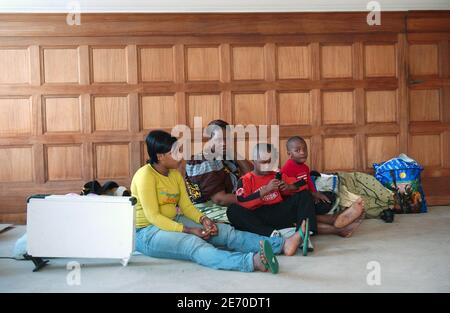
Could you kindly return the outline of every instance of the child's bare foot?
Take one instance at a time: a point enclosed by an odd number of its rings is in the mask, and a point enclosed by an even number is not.
[[[338,235],[345,238],[349,238],[354,232],[361,224],[364,219],[365,215],[365,213],[363,212],[358,219],[349,225],[341,229],[339,229]]]
[[[295,234],[285,240],[285,242],[283,246],[283,251],[284,255],[288,256],[292,256],[295,255],[301,242],[301,238],[299,233],[298,230]]]
[[[343,228],[350,225],[352,223],[358,219],[361,215],[364,209],[364,204],[362,198],[358,198],[352,205],[340,214],[337,217],[333,225],[337,228]]]
[[[260,253],[255,253],[253,257],[253,262],[255,271],[267,272],[268,270],[261,261],[261,257]]]

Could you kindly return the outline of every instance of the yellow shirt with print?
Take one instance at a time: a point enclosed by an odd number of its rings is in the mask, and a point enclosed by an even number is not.
[[[168,231],[183,232],[183,225],[174,221],[177,213],[177,205],[185,216],[193,221],[198,223],[203,214],[193,205],[187,193],[184,180],[180,172],[176,170],[169,170],[168,177],[157,172],[151,165],[147,164],[139,169],[133,177],[131,185],[131,193],[137,200],[136,207],[136,227],[141,228],[154,225],[163,230]]]

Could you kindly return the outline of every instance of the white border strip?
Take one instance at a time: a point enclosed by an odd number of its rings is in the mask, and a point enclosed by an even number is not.
[[[75,3],[79,5],[82,13],[124,13],[128,12],[141,13],[179,13],[250,12],[331,12],[354,11],[367,11],[367,4],[370,0],[130,0],[125,2],[118,0],[0,0],[0,13],[66,13],[72,9]],[[450,0],[378,0],[382,11],[431,10],[450,10]]]

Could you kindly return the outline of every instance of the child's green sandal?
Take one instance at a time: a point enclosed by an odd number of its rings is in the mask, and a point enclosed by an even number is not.
[[[303,254],[303,256],[307,256],[308,252],[308,248],[309,236],[310,236],[309,231],[309,219],[306,219],[305,222],[305,233],[303,233],[303,231],[301,227],[301,223],[298,230],[303,242],[302,250]]]

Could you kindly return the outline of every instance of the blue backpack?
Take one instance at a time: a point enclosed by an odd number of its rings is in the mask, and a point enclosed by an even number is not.
[[[404,154],[400,154],[399,157],[390,160],[380,164],[373,164],[376,179],[382,183],[387,188],[391,190],[395,193],[395,202],[394,211],[397,213],[427,213],[427,205],[421,182],[420,175],[424,168],[414,160]]]

